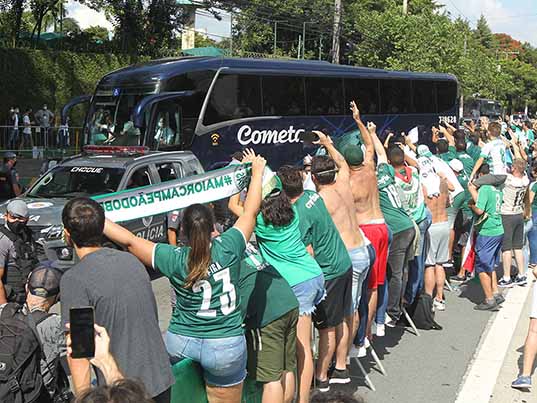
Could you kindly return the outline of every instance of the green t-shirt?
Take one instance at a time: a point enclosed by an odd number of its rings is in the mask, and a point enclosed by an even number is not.
[[[438,154],[438,157],[447,163],[448,163],[452,160],[457,158],[456,155],[456,151],[455,147],[451,146],[449,146],[447,152],[440,154]]]
[[[480,157],[481,153],[481,148],[473,143],[474,142],[469,141],[467,144],[467,148],[466,152],[471,156],[474,161],[474,165]]]
[[[467,174],[464,169],[458,176],[457,174],[457,179],[460,184],[464,189],[464,201],[462,205],[462,210],[465,215],[469,217],[471,217],[473,213],[468,204],[472,197],[468,189],[469,177],[470,174]]]
[[[502,194],[500,190],[493,186],[489,185],[484,185],[479,188],[478,195],[478,199],[476,205],[477,208],[487,213],[487,218],[478,226],[478,234],[485,236],[498,236],[504,233],[500,212],[502,203]]]
[[[293,291],[285,279],[272,266],[265,262],[260,253],[252,245],[248,245],[244,258],[241,263],[240,273],[239,288],[241,299],[241,312],[247,329],[257,328],[261,328],[269,324],[294,309],[299,307],[298,301]]]
[[[455,158],[460,160],[462,162],[466,175],[470,176],[472,172],[475,165],[475,161],[474,160],[467,152],[463,151],[459,152],[456,152],[455,157]]]
[[[315,259],[308,253],[302,240],[299,228],[299,217],[296,209],[293,205],[294,217],[291,223],[286,226],[278,227],[265,223],[261,213],[257,215],[255,232],[259,248],[264,259],[276,269],[287,281],[291,287],[298,284],[316,277],[322,275],[322,271]]]
[[[303,194],[294,204],[298,213],[299,221],[299,227],[303,242],[305,246],[312,245],[314,252],[314,257],[321,268],[326,280],[331,280],[345,274],[352,266],[349,254],[333,221],[327,209],[323,200],[318,193],[306,189]]]
[[[191,247],[182,247],[178,248],[165,244],[157,244],[154,250],[153,261],[153,266],[169,279],[177,298],[177,304],[173,312],[169,328],[170,332],[186,336],[207,339],[237,336],[243,334],[240,306],[240,296],[236,287],[239,283],[240,265],[246,245],[243,234],[237,228],[231,228],[220,236],[213,239],[211,246],[211,263],[208,269],[208,277],[202,280],[198,280],[191,289],[183,287],[187,275],[188,257]]]
[[[426,207],[418,170],[412,167],[408,167],[395,174],[395,183],[398,190],[403,207],[408,215],[417,223],[422,222],[426,217]],[[409,173],[409,180],[407,181],[401,178],[407,176]]]
[[[530,190],[535,194],[533,200],[531,207],[532,207],[532,211],[537,211],[537,181],[535,182],[533,182],[530,186]],[[537,223],[536,224],[537,226]]]
[[[394,168],[390,165],[386,163],[380,163],[377,167],[377,176],[380,206],[387,224],[393,234],[396,234],[413,227],[413,223],[409,216],[406,213],[403,207],[395,183],[394,174]]]

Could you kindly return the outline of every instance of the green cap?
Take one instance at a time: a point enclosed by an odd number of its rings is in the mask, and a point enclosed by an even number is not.
[[[342,150],[342,154],[348,164],[352,166],[358,166],[362,164],[364,160],[363,152],[360,146],[356,145],[348,145]]]

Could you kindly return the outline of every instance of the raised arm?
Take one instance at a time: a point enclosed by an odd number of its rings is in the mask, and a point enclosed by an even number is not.
[[[242,213],[239,217],[234,226],[234,227],[239,229],[243,234],[246,240],[250,238],[255,226],[257,214],[258,214],[262,199],[262,188],[263,174],[266,163],[265,159],[260,156],[256,156],[251,160],[252,166],[252,175]]]
[[[349,180],[350,174],[350,169],[345,159],[334,146],[331,138],[320,131],[313,131],[320,139],[314,144],[318,144],[324,146],[329,155],[334,161],[338,169],[338,173],[336,181],[341,181],[344,183]]]
[[[134,255],[145,265],[152,268],[152,259],[155,243],[134,235],[133,233],[121,226],[107,219],[105,220],[104,235],[112,241],[121,245]]]
[[[444,136],[448,142],[449,145],[451,146],[455,146],[455,140],[453,134],[452,134],[450,129],[446,128],[447,127],[440,126],[440,131]]]
[[[371,136],[368,130],[361,119],[360,112],[355,102],[353,100],[351,103],[351,110],[355,121],[359,129],[366,151],[364,158],[364,163],[369,164],[374,162],[374,153],[375,155],[373,140],[372,142]]]
[[[471,181],[475,176],[477,172],[478,172],[484,161],[484,159],[483,157],[479,157],[473,169],[471,174],[470,179]]]
[[[388,163],[387,155],[385,150],[376,133],[376,126],[370,122],[368,124],[368,128],[372,138],[375,150],[377,157],[377,162],[378,164],[383,163]]]

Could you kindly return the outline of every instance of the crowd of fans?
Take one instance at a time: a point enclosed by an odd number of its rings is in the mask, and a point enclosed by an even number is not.
[[[263,384],[263,402],[309,402],[313,384],[319,395],[350,382],[349,358],[364,356],[372,338],[385,336],[387,328],[412,323],[421,328],[442,330],[433,313],[448,309],[444,295],[446,278],[456,283],[478,278],[485,298],[473,308],[482,311],[497,311],[505,300],[501,289],[528,284],[528,270],[537,270],[537,228],[530,225],[537,209],[534,159],[536,139],[530,122],[481,120],[477,128],[473,121],[462,130],[445,123],[431,129],[429,147],[404,134],[390,135],[381,143],[374,123],[363,123],[357,106],[351,102],[351,110],[360,134],[340,148],[324,132],[314,131],[320,150],[317,156],[305,158],[303,166],[283,166],[275,173],[267,169],[265,159],[248,148],[233,158],[252,165],[248,189],[230,198],[228,207],[235,217],[227,228],[216,225],[211,205],[195,204],[171,216],[181,234],[171,234],[171,244],[154,244],[107,220],[99,203],[87,198],[71,199],[62,212],[65,242],[75,250],[80,262],[63,274],[52,266],[36,262],[23,247],[29,211],[20,199],[10,202],[0,234],[1,317],[42,313],[37,328],[42,347],[41,366],[44,397],[68,392],[57,379],[60,368],[69,369],[76,402],[156,401],[168,403],[173,379],[170,365],[187,358],[200,364],[209,402],[239,402],[246,376]],[[70,355],[69,308],[88,306],[95,308],[96,351],[94,359],[75,359]],[[163,339],[160,334],[156,303],[146,266],[169,278],[175,299],[171,321]],[[537,348],[537,302],[534,298],[523,372],[513,387],[531,387],[530,373]],[[312,326],[318,330],[318,356],[315,361],[312,351]],[[61,294],[61,316],[47,313]],[[126,251],[103,247],[103,234]],[[274,175],[270,190],[262,185],[267,175]],[[95,371],[97,388],[92,388],[92,366]],[[10,302],[23,304],[19,314]]]

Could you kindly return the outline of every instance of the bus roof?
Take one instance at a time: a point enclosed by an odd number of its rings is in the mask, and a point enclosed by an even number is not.
[[[222,67],[237,68],[254,71],[259,69],[301,71],[308,74],[340,75],[365,75],[371,78],[384,78],[405,79],[457,81],[455,75],[438,73],[418,73],[403,71],[396,71],[341,65],[337,65],[324,61],[272,59],[231,58],[209,57],[182,57],[176,58],[159,59],[144,63],[134,65],[114,71],[104,76],[100,85],[128,85],[156,82],[170,78],[189,71],[216,70]]]

